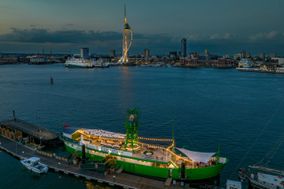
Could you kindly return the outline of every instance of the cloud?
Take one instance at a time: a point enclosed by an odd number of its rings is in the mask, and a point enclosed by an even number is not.
[[[209,35],[209,39],[212,40],[228,40],[234,38],[233,34],[231,33],[226,33],[222,34],[218,33],[214,33],[216,34]]]
[[[45,29],[33,28],[27,29],[23,29],[11,28],[11,32],[7,34],[0,35],[0,41],[12,42],[25,43],[91,43],[101,41],[106,42],[120,40],[122,39],[122,34],[119,32],[106,31],[102,32],[77,30],[65,30],[53,31]],[[143,42],[143,41],[148,42],[155,42],[168,41],[172,39],[171,37],[164,34],[142,34],[136,33],[134,36],[136,40]]]
[[[226,51],[237,52],[247,47],[251,49],[259,49],[260,52],[267,51],[277,51],[280,49],[284,49],[284,33],[277,31],[271,31],[269,32],[263,32],[252,34],[220,33],[206,34],[196,33],[192,33],[182,36],[174,36],[167,34],[150,34],[134,33],[134,41],[131,49],[131,53],[139,53],[145,48],[149,48],[153,53],[164,54],[170,51],[180,51],[180,39],[184,37],[188,38],[189,51],[202,51],[206,48],[213,51],[218,49],[218,52]],[[12,51],[16,49],[20,52],[25,51],[33,52],[43,48],[57,50],[61,52],[77,52],[80,47],[90,47],[94,52],[101,53],[107,53],[111,49],[116,49],[118,52],[121,51],[121,45],[122,35],[120,32],[108,31],[90,31],[66,29],[58,30],[55,31],[47,29],[39,28],[35,25],[26,29],[12,28],[10,33],[0,34],[0,51],[7,51],[8,47]]]
[[[113,32],[98,32],[90,31],[70,30],[52,31],[44,29],[33,28],[29,29],[22,29],[12,28],[12,32],[7,34],[4,34],[0,36],[0,41],[16,42],[23,43],[87,43],[96,41],[113,40],[118,40],[122,37],[119,33]]]
[[[101,42],[110,43],[108,42],[121,41],[122,39],[122,35],[120,32],[108,31],[97,31],[89,30],[91,31],[77,30],[60,30],[54,31],[46,29],[36,28],[36,25],[28,29],[24,29],[12,28],[10,33],[0,35],[0,41],[8,42],[27,43],[52,43],[57,44],[61,43],[74,44],[89,44]],[[277,31],[271,31],[269,32],[265,32],[257,33],[246,36],[242,36],[232,33],[226,33],[200,34],[190,34],[186,35],[187,39],[190,41],[202,42],[206,41],[210,42],[215,42],[227,40],[228,41],[247,41],[248,39],[255,42],[258,41],[278,39],[280,38],[284,39],[284,34]],[[134,33],[134,39],[136,43],[162,44],[169,43],[174,43],[179,42],[182,37],[180,36],[172,36],[165,34],[148,34]]]
[[[54,48],[59,47],[65,48],[67,52],[68,44],[70,47],[70,49],[81,46],[87,46],[96,48],[98,50],[106,51],[110,49],[120,49],[121,47],[122,34],[120,32],[106,31],[95,31],[73,30],[62,30],[54,31],[46,29],[36,28],[36,25],[27,29],[11,28],[11,31],[12,32],[0,35],[0,41],[2,44],[2,50],[4,46],[3,42],[4,43],[16,46],[24,46],[24,45],[35,48],[36,46],[41,47],[48,45],[54,47]],[[133,49],[140,50],[140,51],[144,48],[170,48],[170,46],[173,46],[174,40],[173,38],[165,34],[145,34],[135,33],[134,38]]]
[[[207,34],[195,33],[191,33],[184,36],[179,36],[179,38],[186,37],[188,40],[193,41],[206,41],[213,40],[211,41],[220,40],[230,40],[237,39],[237,35],[232,33],[227,32],[225,33],[217,33]]]
[[[271,40],[283,37],[284,36],[281,36],[280,32],[276,31],[271,31],[269,32],[263,32],[254,34],[249,36],[249,39],[253,41],[267,40]]]

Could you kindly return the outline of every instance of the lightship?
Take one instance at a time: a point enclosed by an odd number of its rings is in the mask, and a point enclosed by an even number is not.
[[[76,129],[68,127],[64,129],[62,136],[66,148],[68,152],[77,154],[77,155],[82,157],[82,151],[89,160],[100,161],[113,160],[115,168],[120,169],[126,172],[145,176],[159,178],[163,179],[170,178],[179,180],[180,179],[192,181],[208,179],[218,176],[227,162],[227,158],[220,156],[220,152],[209,153],[192,151],[182,148],[176,147],[175,140],[172,138],[154,138],[138,137],[138,112],[136,109],[128,110],[128,116],[125,124],[126,130],[126,134],[107,131],[99,129]]]

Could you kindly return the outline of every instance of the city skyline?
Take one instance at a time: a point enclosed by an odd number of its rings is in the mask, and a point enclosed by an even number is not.
[[[213,4],[210,0],[194,1],[181,0],[177,3],[168,0],[144,1],[117,1],[113,0],[99,1],[86,0],[82,2],[77,0],[61,1],[28,0],[22,1],[18,0],[11,2],[7,0],[3,0],[0,4],[0,52],[37,52],[44,48],[48,51],[71,53],[77,52],[79,47],[89,47],[92,52],[107,53],[112,49],[121,50],[123,22],[123,4],[126,3],[128,8],[128,19],[135,33],[133,44],[130,54],[141,52],[147,47],[154,53],[161,53],[165,54],[169,51],[180,50],[180,40],[185,37],[188,42],[188,51],[202,51],[206,49],[214,53],[234,53],[244,50],[257,54],[264,52],[284,55],[284,25],[280,23],[284,14],[282,10],[284,2],[280,0],[267,1],[263,0],[252,0],[248,2],[243,0],[233,1],[218,0]]]

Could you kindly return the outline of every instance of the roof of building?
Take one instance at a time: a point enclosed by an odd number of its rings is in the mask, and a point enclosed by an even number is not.
[[[50,131],[45,128],[34,125],[35,124],[28,123],[22,120],[18,119],[14,119],[10,120],[2,121],[1,120],[0,125],[3,125],[7,127],[16,129],[34,137],[38,139],[49,141],[47,140],[53,140],[57,138],[58,137],[56,134],[56,133]]]

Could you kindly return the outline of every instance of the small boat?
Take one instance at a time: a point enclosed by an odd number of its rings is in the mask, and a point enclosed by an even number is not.
[[[250,60],[245,58],[243,58],[239,61],[238,66],[238,68],[252,68],[254,64],[253,61]]]
[[[277,170],[265,167],[259,166],[257,166],[253,165],[255,166],[250,166],[249,165],[247,169],[240,169],[239,171],[239,175],[240,179],[242,182],[247,181],[252,188],[267,189],[284,189],[284,171]]]
[[[20,161],[27,169],[39,174],[43,173],[47,173],[48,171],[48,166],[40,162],[40,158],[36,157],[30,157],[32,158],[28,158]]]
[[[105,62],[101,59],[100,59],[96,61],[95,60],[94,67],[97,68],[106,68],[110,67],[109,63]]]

